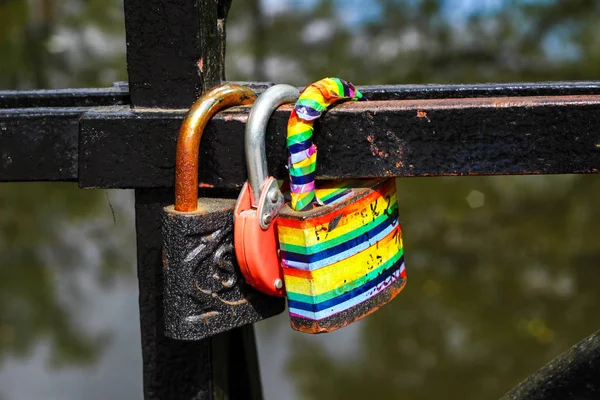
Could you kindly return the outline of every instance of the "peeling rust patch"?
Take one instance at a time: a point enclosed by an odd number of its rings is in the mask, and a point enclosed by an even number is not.
[[[389,157],[389,153],[382,151],[375,143],[374,137],[372,135],[368,135],[366,140],[370,143],[370,147],[372,155],[381,158],[387,158]]]
[[[248,119],[248,114],[243,114],[235,113],[231,112],[233,113],[223,113],[223,119],[226,121],[237,121],[246,124]]]
[[[428,122],[432,122],[431,121],[428,116],[426,111],[421,110],[417,110],[417,118],[423,118],[427,119]]]

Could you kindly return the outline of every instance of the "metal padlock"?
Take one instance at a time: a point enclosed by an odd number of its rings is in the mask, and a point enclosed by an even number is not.
[[[364,100],[362,94],[350,83],[337,78],[326,78],[311,85],[303,91],[288,121],[287,145],[289,153],[291,203],[281,208],[277,221],[280,254],[292,327],[297,330],[312,333],[329,332],[345,326],[370,314],[393,299],[405,286],[406,278],[401,227],[398,214],[395,179],[355,180],[331,181],[317,188],[314,177],[317,151],[312,141],[313,124],[330,105],[343,100]]]
[[[238,268],[233,250],[233,219],[234,199],[198,198],[198,162],[200,141],[203,131],[211,117],[221,109],[236,105],[251,104],[257,98],[253,91],[241,85],[227,84],[210,90],[197,100],[187,114],[180,130],[177,144],[175,190],[175,204],[164,208],[163,215],[163,280],[165,336],[182,340],[199,340],[247,324],[254,323],[282,312],[285,307],[284,300],[268,296],[248,285]]]
[[[275,178],[268,176],[265,146],[265,137],[267,124],[272,113],[283,104],[295,102],[299,96],[299,90],[291,85],[280,84],[268,88],[258,99],[252,107],[245,130],[245,144],[248,178],[238,198],[234,212],[234,239],[236,256],[242,272],[249,283],[262,292],[275,296],[284,296],[283,275],[277,253],[277,233],[274,222],[279,211],[284,204],[284,197]]]

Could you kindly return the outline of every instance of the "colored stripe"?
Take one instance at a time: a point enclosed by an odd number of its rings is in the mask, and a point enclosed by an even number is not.
[[[378,284],[379,285],[395,273],[402,267],[402,261],[394,268],[388,268],[382,271],[372,279],[353,289],[344,293],[340,291],[338,295],[328,300],[314,303],[312,302],[305,302],[290,300],[290,296],[288,296],[288,305],[290,308],[299,309],[307,311],[319,312],[346,302],[372,289],[377,289]]]
[[[305,98],[299,98],[295,106],[295,109],[299,117],[302,119],[307,119],[301,117],[301,113],[300,109],[310,109],[311,111],[315,111],[319,113],[327,109],[327,105],[320,102],[319,99],[314,99],[303,97]]]
[[[311,139],[314,129],[312,125],[301,123],[297,123],[292,127],[288,127],[288,135],[286,141],[287,145],[293,144],[307,140]]]
[[[297,153],[301,151],[306,150],[312,146],[312,141],[310,140],[306,140],[295,144],[289,145],[288,144],[288,148],[291,153]]]
[[[293,260],[284,257],[282,260],[282,265],[295,268],[301,270],[310,271],[314,271],[350,257],[370,247],[387,236],[395,229],[395,225],[389,224],[385,229],[369,239],[356,243],[349,243],[349,245],[355,245],[347,249],[345,243],[339,246],[339,252],[329,255],[327,251],[320,253],[325,255],[327,257],[322,259],[313,261]],[[293,254],[298,258],[305,258],[309,256]],[[291,254],[287,252],[287,256],[291,256]]]
[[[314,154],[316,154],[316,147],[312,144],[311,147],[305,150],[295,153],[290,153],[290,159],[292,163],[297,163],[306,159],[308,159]]]
[[[380,267],[359,278],[344,285],[319,295],[313,295],[315,296],[301,294],[288,291],[287,292],[288,299],[294,300],[294,301],[312,304],[318,304],[335,298],[345,293],[353,290],[364,285],[366,283],[374,279],[385,271],[394,269],[393,268],[397,263],[399,265],[404,263],[403,251],[400,251],[396,254]]]
[[[328,191],[328,195],[322,195],[318,197],[322,200],[321,201],[325,202],[332,198],[337,197],[339,197],[339,194],[351,190],[346,187],[340,187],[342,188],[338,188]],[[320,194],[318,191],[316,192]]]
[[[355,238],[363,235],[385,221],[389,220],[396,224],[398,222],[397,203],[392,203],[389,208],[386,208],[375,216],[367,215],[363,212],[355,213],[340,219],[337,226],[333,229],[334,220],[330,222],[331,228],[326,224],[313,228],[309,228],[305,231],[293,230],[283,227],[279,235],[280,249],[287,252],[308,255],[320,252],[329,249],[347,241],[351,241]]]
[[[386,198],[377,198],[377,201],[369,202],[365,202],[360,209],[347,210],[348,214],[344,208],[338,212],[328,216],[322,224],[311,226],[312,220],[308,219],[304,225],[299,223],[295,226],[290,226],[289,221],[280,218],[277,223],[279,242],[284,245],[295,245],[309,248],[316,244],[324,243],[344,235],[352,231],[358,230],[372,222],[382,215],[397,215],[397,202],[395,194],[388,202]],[[333,224],[336,219],[340,219],[334,228]]]
[[[297,185],[310,183],[312,182],[314,186],[314,173],[310,173],[302,176],[291,176],[291,182],[293,185]]]
[[[313,131],[312,127],[309,129],[301,132],[292,136],[288,136],[286,140],[286,145],[289,146],[306,141],[311,139]]]
[[[315,195],[314,196],[314,191],[312,191],[308,193],[305,193],[303,197],[301,197],[297,198],[297,208],[298,208],[302,211],[313,208],[312,207],[312,203],[314,199]],[[290,193],[293,194],[293,192]]]
[[[345,87],[341,81],[337,78],[332,78],[331,80],[336,84],[338,93],[343,93],[344,95],[344,97],[347,97],[349,95],[349,91],[347,86]]]
[[[344,89],[340,91],[339,84],[342,82],[338,79],[334,78],[327,78],[329,79],[324,79],[320,81],[315,85],[320,86],[321,90],[323,89],[332,97],[338,96],[343,93],[344,93]]]
[[[404,264],[398,271],[382,283],[384,285],[376,290],[372,290],[331,308],[323,311],[313,312],[293,308],[289,308],[290,317],[296,317],[314,320],[319,320],[330,317],[340,312],[344,311],[365,301],[384,290],[395,282],[399,278],[404,275],[405,269]]]
[[[359,236],[317,253],[311,254],[301,254],[284,251],[281,252],[282,262],[284,265],[304,270],[315,270],[353,255],[367,248],[386,237],[397,226],[397,220],[393,220],[389,217],[387,220]]]
[[[343,212],[347,215],[365,209],[370,203],[377,202],[377,209],[379,209],[380,204],[384,205],[389,200],[390,204],[395,202],[396,195],[395,188],[395,182],[392,178],[377,190],[374,191],[355,202],[350,204],[342,209],[338,210],[341,214]],[[317,227],[327,223],[336,216],[336,212],[309,219],[305,221],[290,219],[283,219],[278,222],[278,226],[284,228],[284,232],[288,228],[293,228],[303,230],[309,227]],[[381,203],[378,199],[382,199]]]
[[[401,232],[398,225],[390,234],[383,239],[362,252],[329,265],[312,271],[306,271],[294,268],[287,268],[283,263],[283,269],[286,287],[286,290],[297,293],[309,295],[315,295],[327,292],[365,275],[370,270],[376,268],[397,253],[402,246]]]
[[[292,193],[297,193],[295,194],[301,193],[305,193],[310,194],[314,192],[314,181],[308,183],[296,185],[297,184],[290,183],[290,189]]]
[[[315,172],[316,163],[312,163],[311,165],[305,167],[297,168],[293,171],[290,171],[290,176],[301,176]]]
[[[321,200],[325,200],[332,195],[334,195],[338,192],[350,188],[354,188],[353,181],[349,180],[345,180],[343,181],[339,181],[329,182],[320,186],[316,191],[317,195]],[[329,187],[333,185],[335,187]]]
[[[314,168],[316,165],[315,161],[316,159],[316,151],[310,158],[303,160],[297,163],[297,167],[302,167],[302,168],[306,167],[310,167]]]
[[[389,214],[383,213],[367,224],[357,226],[359,227],[355,229],[350,228],[345,234],[333,237],[326,241],[319,241],[312,245],[295,245],[287,243],[280,243],[280,249],[285,252],[289,252],[308,255],[321,252],[343,243],[349,241],[362,235],[366,232],[371,230],[376,226],[383,224],[390,219]],[[397,208],[397,204],[394,204],[390,210],[390,215],[395,215]]]
[[[380,181],[379,179],[375,180],[371,179],[342,179],[344,180],[325,181],[325,183],[321,183],[316,190],[316,196],[322,203],[327,204],[331,202],[330,198],[339,196],[339,194],[357,189],[366,188],[370,188],[375,185],[377,185]]]
[[[318,199],[320,200],[322,204],[327,205],[334,204],[336,201],[341,200],[353,194],[353,190],[349,189],[344,189],[346,190],[341,190],[336,194],[331,196],[326,199]]]

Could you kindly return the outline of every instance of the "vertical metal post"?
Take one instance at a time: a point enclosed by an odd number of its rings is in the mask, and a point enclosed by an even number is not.
[[[203,91],[219,83],[223,75],[224,63],[224,30],[220,29],[232,0],[124,0],[129,86],[133,107],[188,108]]]
[[[172,399],[210,399],[211,383],[210,371],[211,359],[210,340],[195,342],[172,341],[162,334],[164,327],[162,301],[162,274],[161,267],[162,249],[161,226],[161,209],[174,198],[170,189],[136,189],[136,226],[140,313],[143,362],[143,374],[144,396],[145,400]]]
[[[149,400],[167,399],[198,400],[229,399],[262,399],[253,326],[248,326],[203,341],[187,342],[168,339],[163,335],[164,325],[162,301],[162,252],[161,219],[162,207],[173,202],[174,195],[171,189],[136,189],[136,224],[140,314],[143,360],[144,399]],[[125,13],[129,83],[132,107],[188,108],[203,90],[218,84],[224,75],[224,20],[232,0],[125,0]]]

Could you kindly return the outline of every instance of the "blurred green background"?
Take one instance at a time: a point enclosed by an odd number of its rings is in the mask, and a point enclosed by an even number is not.
[[[264,388],[267,399],[459,398],[464,399],[497,398],[529,374],[585,336],[598,329],[600,211],[600,176],[524,176],[516,177],[411,178],[398,181],[408,276],[407,287],[396,300],[365,320],[334,333],[314,337],[291,332],[286,314],[257,325]],[[358,84],[453,83],[567,80],[598,80],[600,75],[600,3],[594,0],[234,0],[228,23],[227,79],[234,80],[265,80],[303,85],[326,76],[338,76]],[[18,183],[0,185],[0,398],[4,400],[38,398],[141,398],[141,361],[138,330],[132,195],[129,191],[78,190],[74,184]],[[122,0],[0,0],[0,89],[17,89],[109,86],[115,81],[127,81]]]

